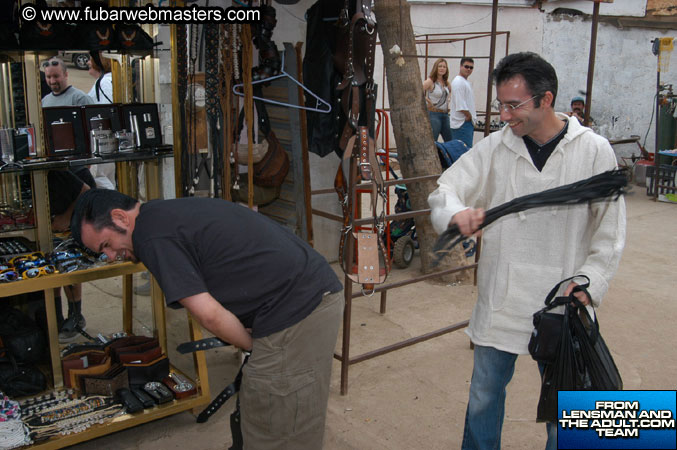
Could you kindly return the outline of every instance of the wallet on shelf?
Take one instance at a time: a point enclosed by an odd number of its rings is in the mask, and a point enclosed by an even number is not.
[[[80,383],[80,376],[92,376],[101,375],[107,372],[111,367],[111,360],[105,351],[98,350],[91,350],[74,353],[67,356],[62,359],[62,367],[64,379],[64,384],[69,388],[74,388],[79,390],[83,389]]]
[[[139,400],[128,388],[121,388],[116,391],[116,396],[125,408],[127,413],[135,413],[143,410],[144,408],[143,404]]]
[[[137,398],[142,404],[144,408],[148,408],[152,407],[156,404],[151,397],[141,388],[130,388],[130,390]]]
[[[107,371],[100,375],[81,375],[79,383],[85,395],[96,395],[113,396],[120,388],[129,388],[129,383],[127,369],[123,366],[119,364],[115,364]]]

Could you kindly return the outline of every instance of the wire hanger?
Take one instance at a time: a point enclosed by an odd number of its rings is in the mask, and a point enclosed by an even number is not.
[[[252,86],[257,84],[269,82],[278,79],[286,77],[288,78],[316,100],[316,107],[310,107],[281,102],[263,97],[253,96],[253,99],[280,106],[311,111],[314,112],[327,113],[331,112],[332,108],[331,105],[311,91],[284,70],[285,56],[285,52],[281,52],[281,63],[280,74],[271,77],[251,82]],[[233,86],[232,90],[235,95],[244,96],[244,93],[239,91],[238,88],[243,88],[244,82]]]

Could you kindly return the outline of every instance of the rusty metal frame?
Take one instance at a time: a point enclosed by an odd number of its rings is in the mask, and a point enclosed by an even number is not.
[[[465,320],[442,328],[370,351],[350,358],[350,346],[352,315],[352,300],[366,295],[363,291],[353,292],[353,281],[346,275],[344,279],[344,295],[345,301],[341,353],[335,353],[333,357],[341,362],[341,374],[340,391],[341,395],[346,395],[348,391],[348,378],[349,366],[379,356],[464,328],[468,325],[469,321]],[[374,289],[373,293],[380,292],[380,314],[385,314],[386,310],[387,291],[396,288],[441,276],[468,270],[474,270],[476,283],[476,270],[478,265],[476,257],[475,263],[431,273],[379,286]],[[355,164],[351,164],[351,172],[348,185],[348,194],[349,208],[354,208],[356,192],[369,188],[373,183],[367,182],[356,185],[354,176]],[[425,209],[385,215],[385,220],[389,221],[421,216],[430,214],[430,209]],[[390,180],[384,182],[385,186],[418,182],[437,179],[440,175],[431,175]],[[313,208],[312,213],[319,216],[342,223],[344,217]],[[351,225],[355,227],[373,224],[374,217],[354,219]],[[311,195],[334,193],[333,189],[312,190]],[[346,249],[349,261],[352,257],[352,247]]]

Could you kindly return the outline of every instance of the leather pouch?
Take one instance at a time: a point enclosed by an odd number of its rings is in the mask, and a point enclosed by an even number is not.
[[[114,364],[108,371],[101,375],[89,376],[80,376],[80,384],[83,389],[83,393],[87,395],[97,395],[112,396],[120,389],[129,387],[128,375],[125,367],[119,364]]]
[[[115,392],[117,397],[125,408],[127,413],[135,413],[143,410],[144,406],[138,399],[128,388],[122,388]]]
[[[169,374],[169,361],[166,355],[162,355],[161,357],[148,363],[126,363],[123,365],[127,368],[129,377],[129,384],[133,387],[139,386],[151,381],[159,381],[168,376]]]

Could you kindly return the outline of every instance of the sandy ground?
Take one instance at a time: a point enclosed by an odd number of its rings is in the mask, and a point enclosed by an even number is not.
[[[458,331],[350,367],[348,395],[339,395],[340,364],[336,360],[332,379],[324,448],[330,450],[454,449],[460,447],[472,364],[472,351],[464,331]],[[637,187],[628,199],[628,225],[627,244],[619,270],[598,313],[602,333],[623,376],[625,389],[676,389],[677,355],[673,348],[677,335],[673,320],[677,312],[675,272],[677,205],[653,202],[646,197],[644,189]],[[454,286],[433,282],[423,282],[389,291],[387,314],[380,315],[378,296],[354,301],[351,354],[355,355],[464,320],[469,318],[476,294],[475,286]],[[234,405],[228,404],[205,424],[196,424],[194,415],[186,412],[71,447],[82,450],[106,448],[130,449],[226,449],[230,444],[229,415]],[[513,382],[509,385],[503,434],[503,449],[536,449],[545,447],[545,426],[535,422],[540,380],[535,362],[526,356],[518,359]],[[120,285],[116,278],[86,284],[84,292],[85,310],[90,332],[109,333],[121,329]],[[233,350],[224,348],[208,351],[209,378],[213,396],[231,381],[239,363]],[[168,311],[170,349],[188,339],[184,311]],[[135,333],[149,334],[150,312],[148,296],[135,298]],[[419,273],[416,260],[408,270],[394,270],[389,281],[409,278]],[[170,361],[191,374],[191,359],[170,351]]]

